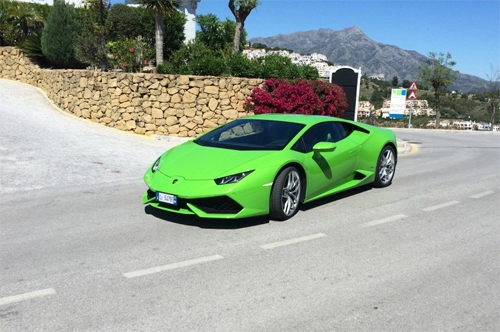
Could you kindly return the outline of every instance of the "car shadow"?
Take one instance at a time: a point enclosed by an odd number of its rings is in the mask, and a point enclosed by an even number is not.
[[[154,208],[148,205],[144,207],[146,215],[147,214],[163,220],[184,225],[198,227],[204,229],[238,229],[251,227],[269,223],[270,220],[268,216],[257,217],[241,219],[221,219],[201,218],[195,215],[186,215],[178,214]]]
[[[307,211],[314,208],[346,198],[352,196],[374,189],[371,183],[370,184],[351,189],[335,194],[320,199],[306,204],[302,204],[300,208],[301,211]]]
[[[188,226],[198,227],[204,229],[236,229],[253,227],[269,223],[272,219],[267,216],[239,219],[221,219],[201,218],[195,215],[184,215],[157,209],[147,205],[144,209],[146,214],[151,215],[159,219]],[[372,185],[367,185],[355,188],[314,201],[306,204],[302,204],[299,209],[304,212],[326,204],[368,191],[374,189]]]

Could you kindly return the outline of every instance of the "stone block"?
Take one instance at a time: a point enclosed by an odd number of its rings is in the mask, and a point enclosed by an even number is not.
[[[185,109],[184,111],[184,115],[189,118],[191,118],[195,116],[197,111],[196,110],[195,108],[188,108],[190,109]]]
[[[156,119],[163,118],[163,114],[162,110],[157,108],[153,108],[152,111],[152,117]]]
[[[185,103],[192,103],[196,101],[196,95],[194,95],[188,92],[187,92],[183,95],[182,102]]]
[[[168,126],[172,126],[178,124],[179,122],[177,118],[178,117],[173,116],[169,116],[166,120],[167,127]]]
[[[180,95],[178,94],[176,94],[172,96],[170,102],[175,104],[176,103],[180,103],[182,100]]]
[[[131,121],[127,121],[126,124],[126,128],[129,130],[135,129],[136,127],[136,122],[133,120],[129,120]]]
[[[153,131],[157,129],[157,126],[155,124],[147,123],[146,122],[145,127],[146,131]]]
[[[179,85],[188,85],[189,83],[189,76],[182,75],[177,78],[176,83]]]
[[[218,86],[206,86],[203,91],[208,94],[215,95],[217,95],[219,92],[219,90]]]
[[[211,111],[214,111],[217,107],[219,103],[219,101],[217,99],[213,98],[211,98],[209,102],[208,106]]]

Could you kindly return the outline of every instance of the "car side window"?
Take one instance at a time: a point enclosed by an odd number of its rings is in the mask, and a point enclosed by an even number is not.
[[[345,138],[347,135],[345,128],[342,123],[332,123],[332,130],[335,134],[335,139],[334,137],[333,142],[337,142]]]
[[[314,126],[307,131],[292,148],[293,150],[304,153],[308,153],[312,151],[315,144],[319,142],[337,142],[345,138],[352,132],[352,128],[347,124],[340,122],[324,122],[326,123],[321,123]]]
[[[354,130],[352,125],[344,122],[338,122],[337,124],[343,127],[343,131],[345,134],[344,138],[350,135],[353,131]]]

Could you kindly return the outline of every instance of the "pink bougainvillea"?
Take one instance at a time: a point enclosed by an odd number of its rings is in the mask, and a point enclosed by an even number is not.
[[[272,78],[266,80],[262,88],[258,87],[253,90],[250,97],[245,102],[246,106],[253,108],[254,114],[269,113],[292,113],[322,115],[341,117],[347,107],[346,96],[342,88],[337,85],[317,80],[296,79],[291,81],[282,81]]]

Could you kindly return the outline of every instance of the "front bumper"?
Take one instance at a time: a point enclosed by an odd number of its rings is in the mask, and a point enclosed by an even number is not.
[[[255,172],[250,176],[242,181],[234,184],[218,185],[212,180],[186,180],[181,177],[171,177],[158,172],[153,173],[149,170],[143,178],[149,188],[142,197],[142,202],[155,208],[175,213],[193,215],[203,218],[234,219],[250,217],[269,214],[269,200],[272,184],[264,181]],[[156,191],[177,196],[177,204],[173,205],[160,202],[156,200]]]

